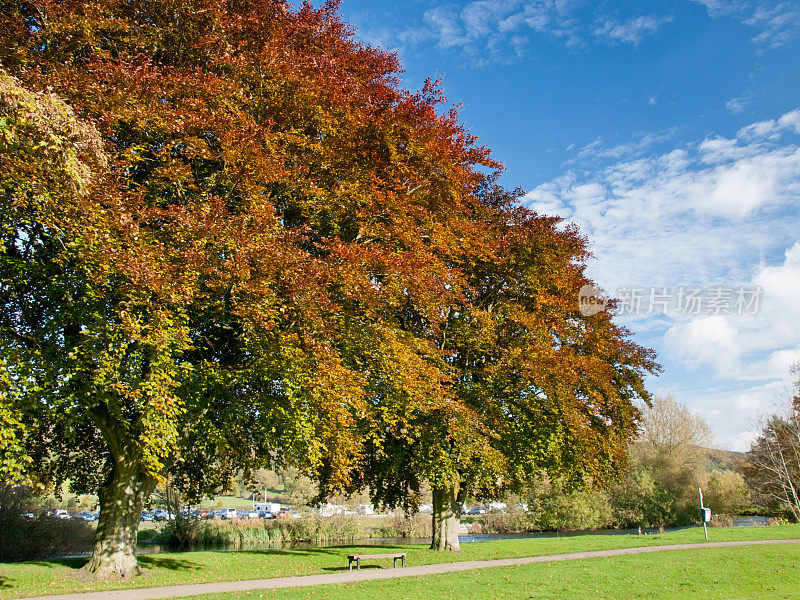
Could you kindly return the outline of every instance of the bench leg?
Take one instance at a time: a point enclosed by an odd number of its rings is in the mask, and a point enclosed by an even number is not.
[[[360,570],[360,558],[358,558],[357,560],[356,558],[357,566],[357,570]]]
[[[404,568],[405,566],[405,557],[404,555],[401,559],[401,567]]]
[[[353,563],[352,559],[349,559],[349,565],[348,563],[349,569],[350,570],[352,570],[352,561]]]

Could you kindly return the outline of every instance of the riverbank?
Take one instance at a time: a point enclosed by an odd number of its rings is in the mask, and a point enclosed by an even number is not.
[[[145,574],[129,582],[102,582],[84,583],[74,579],[73,571],[84,563],[86,559],[67,559],[0,564],[0,600],[30,596],[225,581],[233,579],[256,579],[329,573],[347,568],[347,555],[360,552],[365,547],[355,544],[332,547],[300,550],[275,549],[228,552],[201,552],[167,553],[139,558]],[[407,565],[419,565],[476,560],[487,560],[636,547],[705,542],[701,527],[659,534],[641,535],[606,535],[590,534],[490,541],[463,545],[461,553],[443,554],[431,551],[424,545],[401,546],[407,554]],[[711,541],[786,539],[800,538],[800,525],[781,525],[768,527],[715,528],[711,531]],[[383,547],[387,552],[397,546],[389,544]]]

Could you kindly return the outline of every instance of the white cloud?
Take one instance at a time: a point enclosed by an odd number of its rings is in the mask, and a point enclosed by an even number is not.
[[[426,24],[430,26],[436,34],[440,46],[444,48],[448,48],[465,44],[470,40],[463,29],[457,14],[451,9],[441,6],[426,11],[423,18]]]
[[[439,4],[424,11],[422,23],[406,30],[393,30],[384,26],[368,28],[365,35],[371,41],[377,41],[381,47],[413,45],[433,40],[444,50],[461,50],[475,62],[503,61],[520,56],[525,52],[534,34],[555,40],[569,47],[586,46],[590,41],[600,38],[636,46],[673,18],[667,15],[643,15],[625,19],[599,14],[599,9],[588,10],[585,3],[566,0],[473,0],[463,5],[451,4]]]
[[[797,37],[800,32],[800,9],[796,6],[789,2],[782,2],[774,6],[759,5],[751,17],[744,22],[762,31],[753,38],[754,42],[772,48],[779,47],[788,43]]]
[[[778,126],[785,130],[789,130],[800,135],[800,109],[795,110],[785,114],[778,119]]]
[[[667,346],[681,359],[694,367],[711,364],[719,371],[728,373],[735,367],[741,348],[736,344],[737,338],[737,331],[730,321],[721,315],[714,315],[697,318],[685,323],[671,327],[666,333],[665,338]]]
[[[625,14],[613,3],[591,3],[569,0],[472,0],[464,3],[435,3],[431,1],[420,22],[401,28],[381,23],[366,24],[361,33],[362,38],[383,48],[408,53],[408,48],[434,42],[443,50],[459,51],[468,59],[480,65],[492,62],[506,62],[523,56],[536,38],[544,39],[573,48],[586,47],[599,41],[637,46],[675,19],[667,12],[633,15]],[[800,9],[794,3],[780,0],[690,0],[704,5],[711,18],[735,18],[743,25],[754,30],[753,41],[760,49],[775,48],[788,43],[800,35]],[[736,114],[743,111],[749,100],[745,97],[730,99],[726,105],[730,112]],[[639,9],[653,9],[646,3],[639,3]]]
[[[782,264],[761,266],[747,285],[760,291],[758,310],[753,314],[741,315],[737,313],[690,318],[672,325],[665,334],[666,347],[680,360],[694,367],[711,366],[718,375],[743,380],[784,379],[788,376],[790,366],[800,361],[800,321],[796,317],[800,303],[800,241],[786,251]]]
[[[746,389],[723,392],[699,393],[694,392],[680,393],[676,395],[683,403],[700,413],[711,426],[715,436],[715,446],[741,452],[746,452],[759,433],[762,420],[772,414],[783,412],[790,394],[790,386],[784,381],[777,381],[759,385],[755,385]]]
[[[658,18],[651,16],[639,16],[622,22],[612,19],[608,19],[600,26],[595,29],[595,35],[602,37],[606,37],[616,41],[638,45],[646,36],[654,33],[662,25],[672,21],[672,16],[667,16]]]
[[[710,285],[721,282],[748,282],[763,251],[782,252],[800,237],[790,218],[800,216],[800,149],[796,142],[780,141],[793,134],[795,122],[800,118],[794,111],[766,126],[756,124],[742,129],[737,138],[710,137],[698,143],[656,155],[644,156],[643,151],[653,146],[652,138],[607,148],[599,138],[580,150],[564,175],[536,187],[527,194],[525,202],[543,212],[559,214],[580,224],[593,243],[593,250],[601,259],[591,269],[600,284],[612,289],[622,285]],[[788,218],[778,218],[785,211]]]
[[[579,150],[575,157],[565,162],[564,166],[587,160],[608,159],[619,159],[627,157],[641,156],[646,151],[655,145],[669,140],[675,132],[670,130],[665,132],[640,134],[632,141],[614,146],[608,147],[604,144],[603,139],[599,137]],[[567,152],[574,148],[574,143],[567,148]],[[653,104],[655,99],[653,98],[650,103]]]
[[[537,186],[524,197],[529,206],[545,214],[557,214],[579,225],[597,259],[589,265],[588,273],[611,295],[624,287],[680,289],[680,287],[727,288],[735,299],[737,288],[760,290],[758,311],[732,314],[659,314],[637,317],[622,315],[621,320],[660,348],[661,356],[677,369],[675,393],[681,400],[706,413],[719,412],[713,424],[721,445],[744,450],[756,428],[745,424],[785,392],[790,365],[800,360],[800,230],[800,138],[800,109],[774,119],[751,123],[732,137],[712,135],[695,143],[654,154],[652,145],[639,147],[637,141],[608,148],[599,138],[579,151],[562,176]],[[716,384],[729,391],[680,394],[681,382],[697,378]]]
[[[739,114],[745,111],[745,110],[749,104],[749,100],[746,97],[739,97],[730,99],[726,104],[726,109],[732,114]]]
[[[747,6],[747,2],[743,0],[692,0],[703,5],[707,8],[709,15],[715,18],[732,14],[734,14],[742,10]]]
[[[800,9],[794,2],[779,0],[692,0],[706,6],[708,13],[712,18],[729,17],[737,17],[742,23],[760,31],[751,40],[762,47],[773,49],[789,43],[800,35]]]

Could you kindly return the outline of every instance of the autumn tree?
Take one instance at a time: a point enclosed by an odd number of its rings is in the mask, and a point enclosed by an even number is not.
[[[311,473],[323,463],[329,489],[344,489],[364,451],[365,437],[356,422],[379,424],[372,401],[376,381],[389,378],[404,389],[406,410],[423,414],[448,403],[441,351],[429,338],[463,288],[455,254],[480,242],[473,218],[480,203],[472,192],[497,166],[462,128],[455,113],[438,114],[439,93],[432,83],[415,95],[399,88],[397,57],[359,44],[338,17],[335,3],[292,10],[285,1],[49,1],[0,4],[0,61],[18,93],[50,98],[58,113],[38,122],[35,113],[12,100],[1,157],[0,350],[7,359],[2,400],[16,420],[3,419],[2,439],[21,440],[31,461],[13,463],[44,484],[69,480],[75,491],[99,490],[101,509],[93,556],[85,570],[94,577],[131,576],[139,572],[134,550],[141,504],[166,474],[187,499],[216,488],[243,470],[291,462]],[[412,314],[428,323],[424,331],[407,327],[402,316]],[[380,357],[367,368],[364,357]]]
[[[689,521],[698,501],[698,487],[707,487],[711,477],[708,466],[708,449],[713,441],[713,432],[706,421],[670,395],[654,397],[650,405],[643,407],[639,435],[630,447],[630,468],[623,483],[614,490],[615,501],[622,523],[627,526],[648,524],[662,526]],[[717,474],[713,484],[715,501],[719,500],[720,485],[725,478],[731,484],[730,475]]]
[[[800,519],[800,362],[792,367],[792,373],[797,377],[789,397],[789,406],[781,413],[774,414],[764,420],[758,436],[754,441],[746,455],[746,461],[742,470],[747,484],[752,491],[754,503],[764,509],[789,513],[796,519]]]
[[[640,435],[631,449],[633,460],[636,467],[646,470],[651,474],[652,478],[672,494],[679,503],[684,504],[691,503],[697,493],[697,487],[705,481],[707,450],[713,441],[713,431],[701,416],[691,411],[671,396],[667,396],[655,397],[650,406],[644,408],[642,418]]]
[[[591,283],[583,273],[587,253],[585,241],[574,228],[524,209],[516,201],[516,196],[489,182],[473,191],[482,203],[475,215],[484,242],[480,247],[465,248],[454,260],[465,276],[461,298],[444,309],[445,321],[438,327],[413,310],[403,314],[404,328],[427,338],[444,355],[445,402],[426,411],[415,411],[404,386],[386,376],[375,380],[372,399],[381,427],[367,426],[367,430],[382,433],[370,439],[355,482],[370,488],[377,503],[409,505],[423,481],[429,482],[433,491],[433,549],[458,550],[458,527],[462,505],[469,493],[486,498],[517,490],[544,474],[577,485],[589,480],[602,485],[625,464],[627,445],[635,435],[638,411],[632,402],[649,399],[642,377],[657,368],[650,352],[629,341],[627,332],[615,325],[609,312],[587,317],[580,314],[576,298],[580,287]]]

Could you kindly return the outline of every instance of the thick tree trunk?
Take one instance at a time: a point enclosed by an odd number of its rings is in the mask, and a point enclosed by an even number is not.
[[[460,488],[454,484],[449,485],[433,487],[433,512],[432,519],[433,529],[432,542],[430,548],[435,550],[456,552],[460,551],[458,533],[462,506],[466,495],[466,490]]]
[[[142,509],[145,502],[154,489],[156,481],[142,470],[141,460],[134,454],[128,457],[117,457],[107,479],[99,490],[100,512],[91,561],[83,568],[87,577],[95,579],[131,578],[142,573],[135,555],[138,528]]]

